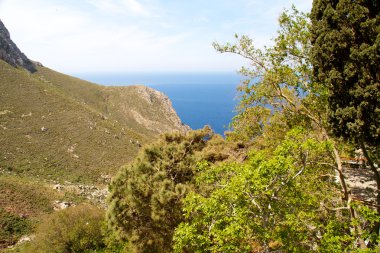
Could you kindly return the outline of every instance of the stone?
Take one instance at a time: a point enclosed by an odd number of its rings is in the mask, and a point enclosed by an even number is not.
[[[55,184],[53,187],[54,190],[60,191],[64,189],[64,187],[63,186],[59,184]]]
[[[54,202],[53,209],[57,211],[58,210],[66,209],[67,208],[71,206],[74,206],[74,203],[72,202],[62,201],[58,201],[58,200]]]
[[[15,43],[11,40],[9,32],[0,19],[0,59],[15,67],[18,66],[26,69],[32,73],[36,71],[36,69],[34,63],[25,56],[20,50]]]

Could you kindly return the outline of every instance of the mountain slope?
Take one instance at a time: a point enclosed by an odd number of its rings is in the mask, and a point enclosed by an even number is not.
[[[130,161],[136,154],[142,144],[149,142],[161,133],[175,130],[182,131],[190,129],[181,123],[168,98],[163,94],[150,88],[142,86],[107,87],[91,83],[54,71],[39,64],[35,64],[22,53],[11,39],[8,31],[0,20],[0,172],[18,174],[52,180],[93,183],[100,182],[105,175],[113,175],[120,166]]]
[[[22,69],[17,69],[0,60],[0,140],[1,144],[0,149],[0,168],[4,170],[46,178],[96,182],[104,174],[113,174],[117,168],[131,160],[141,145],[163,132],[175,130],[186,131],[186,127],[180,123],[166,96],[154,90],[141,86],[119,87],[105,87],[89,83],[78,79],[63,75],[43,67],[38,67],[36,72],[32,74]]]
[[[76,204],[85,201],[91,201],[96,204],[100,201],[104,201],[104,195],[107,191],[106,185],[111,176],[115,174],[120,167],[133,159],[143,144],[153,141],[159,134],[170,131],[186,131],[190,128],[182,124],[173,108],[169,99],[163,94],[150,88],[142,86],[108,87],[95,84],[59,73],[29,60],[17,47],[10,38],[9,32],[0,20],[0,250],[16,243],[22,236],[31,232],[34,225],[42,219],[46,213],[52,212],[57,202]],[[54,187],[59,182],[59,188]]]

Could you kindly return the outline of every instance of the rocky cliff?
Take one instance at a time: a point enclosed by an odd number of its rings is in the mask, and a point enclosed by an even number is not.
[[[173,107],[169,98],[163,93],[148,87],[142,85],[130,86],[126,90],[126,87],[112,87],[109,89],[117,89],[121,101],[128,101],[132,91],[136,97],[140,97],[142,100],[138,105],[136,104],[131,106],[129,103],[125,103],[122,109],[126,117],[131,117],[143,127],[157,133],[163,133],[172,131],[174,129],[183,132],[190,130],[190,127],[182,123]],[[161,108],[158,113],[157,108]]]
[[[13,66],[19,66],[24,68],[30,71],[31,72],[35,72],[36,70],[34,65],[32,61],[27,58],[20,50],[15,43],[11,40],[10,35],[7,29],[4,25],[2,21],[0,19],[0,59],[1,59]]]

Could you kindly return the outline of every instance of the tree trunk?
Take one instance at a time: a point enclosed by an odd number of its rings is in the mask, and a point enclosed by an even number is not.
[[[334,141],[330,139],[330,138],[327,132],[323,127],[322,130],[327,140],[331,141],[333,144],[333,152],[336,165],[336,169],[337,175],[336,175],[340,183],[344,196],[343,200],[344,200],[346,204],[348,209],[349,209],[351,221],[355,219],[357,215],[356,214],[355,210],[352,208],[351,204],[352,198],[345,180],[344,172],[342,164],[341,157]],[[360,248],[364,249],[367,248],[366,243],[365,245],[364,241],[361,237],[362,233],[360,226],[353,225],[355,230],[358,235],[358,239],[360,246]]]
[[[376,200],[376,210],[379,215],[380,213],[380,174],[376,167],[375,166],[373,161],[369,155],[364,143],[362,139],[360,139],[359,143],[365,157],[370,168],[374,175],[374,178],[376,182],[377,187]],[[377,222],[375,225],[374,230],[377,234],[380,234],[380,222]]]

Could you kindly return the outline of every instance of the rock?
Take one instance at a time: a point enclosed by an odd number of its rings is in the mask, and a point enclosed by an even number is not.
[[[75,144],[71,146],[67,149],[68,154],[69,153],[73,153],[74,152],[77,145],[78,144]]]
[[[5,111],[0,111],[0,115],[5,115],[9,113],[13,113],[12,112],[8,110],[3,110]]]
[[[133,109],[130,109],[131,114],[138,123],[149,129],[159,133],[172,132],[170,131],[176,130],[184,133],[190,130],[190,127],[182,123],[182,122],[175,111],[169,98],[163,93],[154,89],[141,85],[137,85],[139,86],[135,86],[137,93],[147,102],[149,106],[159,106],[162,110],[165,117],[166,123],[148,119],[140,112]]]
[[[27,113],[29,114],[22,114],[21,116],[22,118],[27,117],[31,117],[32,116],[32,112]]]
[[[60,191],[64,189],[64,187],[62,185],[58,184],[57,184],[53,186],[53,190],[54,189],[58,191]]]
[[[18,66],[26,69],[32,73],[36,71],[36,70],[35,66],[32,61],[27,58],[20,50],[15,43],[11,40],[9,32],[4,25],[0,19],[0,59],[15,67]]]
[[[62,201],[58,201],[58,200],[54,202],[53,209],[57,211],[58,210],[66,209],[67,208],[71,206],[74,206],[74,203],[72,202]]]
[[[101,174],[101,178],[103,182],[108,183],[110,183],[112,178],[112,176],[110,175],[105,174]]]
[[[24,236],[22,236],[17,243],[18,245],[23,243],[32,241],[34,238],[34,236],[30,235],[31,236],[26,235]]]
[[[36,66],[43,67],[44,67],[43,64],[37,61],[33,61],[33,62]]]

